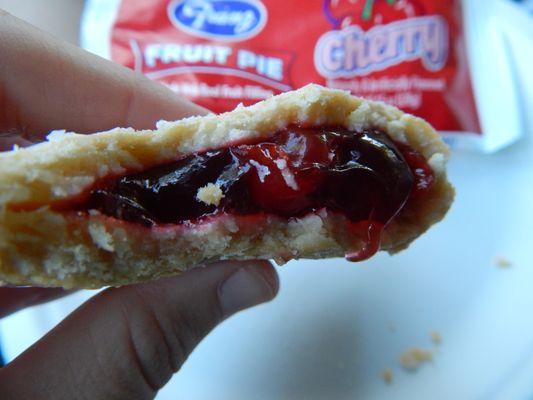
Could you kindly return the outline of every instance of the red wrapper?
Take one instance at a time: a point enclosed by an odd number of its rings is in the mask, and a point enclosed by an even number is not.
[[[456,0],[317,0],[303,2],[280,0],[261,1],[257,0],[120,0],[110,30],[110,58],[166,85],[195,102],[215,112],[229,111],[240,103],[248,105],[280,92],[295,89],[312,82],[349,91],[356,95],[387,102],[427,120],[438,130],[480,134],[481,130],[476,110],[465,49],[460,2]]]

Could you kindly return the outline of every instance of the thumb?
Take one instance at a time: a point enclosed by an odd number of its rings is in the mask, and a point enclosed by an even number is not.
[[[192,270],[179,276],[139,285],[107,289],[84,304],[47,335],[0,371],[0,386],[3,398],[9,399],[32,398],[76,399],[80,398],[103,399],[151,399],[180,367],[194,348],[211,329],[224,319],[240,310],[273,299],[278,289],[278,277],[272,266],[266,261],[242,262],[223,262]]]

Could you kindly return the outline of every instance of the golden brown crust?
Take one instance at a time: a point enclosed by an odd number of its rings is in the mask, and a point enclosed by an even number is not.
[[[190,118],[175,122],[159,122],[157,130],[136,131],[120,128],[92,135],[54,134],[48,142],[27,148],[0,154],[0,280],[16,284],[36,284],[48,286],[89,287],[126,284],[182,271],[196,264],[218,259],[276,258],[280,260],[341,256],[358,245],[350,242],[343,227],[343,218],[326,212],[287,222],[270,216],[249,231],[247,217],[225,217],[195,226],[149,229],[143,228],[94,213],[89,216],[50,210],[48,204],[74,198],[88,189],[97,179],[145,169],[177,158],[182,155],[210,148],[223,147],[234,142],[266,137],[289,124],[322,125],[343,125],[350,129],[372,127],[381,129],[397,141],[407,143],[426,157],[434,170],[436,181],[424,203],[412,205],[388,226],[383,237],[382,248],[392,252],[400,250],[444,216],[453,199],[453,190],[446,178],[445,165],[449,155],[448,150],[435,131],[424,121],[383,103],[367,101],[350,95],[346,92],[309,85],[299,90],[274,97],[250,107],[240,107],[229,113]]]

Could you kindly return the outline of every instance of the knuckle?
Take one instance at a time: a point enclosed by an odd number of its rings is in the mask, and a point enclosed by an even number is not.
[[[138,298],[134,298],[129,301],[127,306],[123,313],[126,321],[127,338],[129,343],[134,365],[139,374],[151,390],[156,391],[162,387],[174,372],[170,361],[171,351],[167,344],[165,332],[150,306]]]
[[[147,298],[146,294],[132,286],[126,307],[124,311],[133,359],[140,374],[150,388],[156,391],[162,387],[181,366],[198,342],[200,336],[196,324],[185,315],[174,308],[170,310],[162,303],[155,306],[153,299]]]

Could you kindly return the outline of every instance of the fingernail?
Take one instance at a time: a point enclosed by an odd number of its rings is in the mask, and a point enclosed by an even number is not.
[[[234,272],[222,282],[218,289],[218,294],[223,314],[228,316],[236,312],[270,300],[274,297],[277,287],[265,273],[259,269],[263,268],[259,265],[248,265],[240,268]]]

